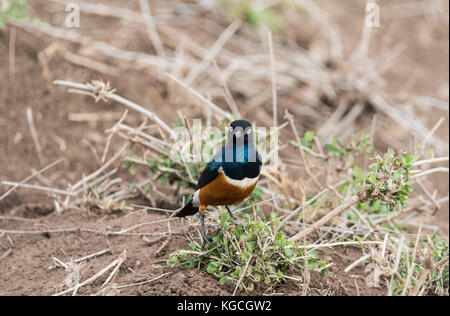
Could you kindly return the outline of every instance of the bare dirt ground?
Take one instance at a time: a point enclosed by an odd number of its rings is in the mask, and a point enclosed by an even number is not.
[[[87,123],[74,122],[68,119],[68,113],[111,112],[122,113],[122,107],[113,103],[94,103],[90,98],[69,95],[51,83],[56,79],[69,79],[80,83],[99,78],[109,82],[123,96],[135,101],[153,111],[168,122],[172,121],[175,110],[184,108],[180,101],[169,104],[168,91],[148,74],[130,75],[124,71],[120,76],[110,76],[72,64],[60,57],[55,57],[47,65],[38,58],[39,54],[53,42],[53,38],[38,36],[16,29],[14,76],[10,74],[10,39],[12,30],[10,26],[0,32],[0,180],[20,181],[46,165],[60,158],[65,159],[40,181],[63,187],[98,169],[106,140],[104,131],[112,126],[116,120]],[[118,289],[120,295],[230,295],[234,289],[219,285],[215,278],[203,271],[174,269],[166,265],[168,253],[187,246],[187,241],[182,236],[171,238],[167,246],[156,256],[163,241],[150,245],[140,236],[124,235],[107,237],[97,232],[75,231],[43,234],[0,234],[0,295],[50,295],[60,291],[68,272],[54,266],[53,256],[65,262],[105,249],[113,251],[89,261],[82,266],[81,275],[84,279],[96,273],[111,262],[125,249],[127,257],[114,282],[119,285],[138,283],[168,273],[164,277],[148,284]],[[388,22],[394,36],[391,41],[402,40],[407,46],[401,61],[387,73],[387,90],[403,89],[448,100],[448,34],[443,36],[441,30],[429,30],[420,16]],[[0,202],[0,228],[13,231],[47,229],[80,228],[112,232],[141,223],[167,218],[162,212],[121,212],[105,213],[97,209],[70,209],[61,214],[56,213],[52,198],[28,189],[19,189]],[[357,267],[348,276],[343,269],[362,255],[358,248],[347,247],[322,251],[320,255],[334,263],[327,277],[313,273],[309,295],[386,295],[386,288],[366,288],[364,267]],[[342,28],[343,40],[347,47],[355,46],[361,29],[360,7],[338,5],[336,0],[329,8],[330,15]],[[25,112],[28,107],[32,108],[45,162],[39,162]],[[95,25],[109,25],[112,33],[120,27],[117,20],[97,17],[82,25],[81,32],[95,33]],[[448,235],[449,206],[448,201],[428,223],[437,226]],[[302,295],[302,287],[290,281],[273,292],[288,295]],[[43,1],[30,1],[34,14],[51,21],[52,12],[45,10]],[[100,279],[79,290],[79,295],[95,294],[104,280]],[[147,42],[137,38],[132,49],[152,53],[154,48]],[[424,114],[430,128],[446,113],[435,111]],[[438,183],[441,191],[448,190],[448,174],[426,179]],[[437,133],[448,143],[448,111],[447,118]],[[172,209],[180,207],[159,200],[157,206]],[[131,112],[126,122],[139,122],[139,117]],[[164,223],[153,227],[155,233],[166,228]],[[133,202],[142,205],[149,203],[143,197]],[[112,143],[111,152],[118,150],[119,144]],[[249,112],[249,119],[258,119],[258,115]],[[0,186],[0,195],[7,191],[7,186]],[[127,179],[127,170],[118,174]],[[403,140],[407,145],[411,140]]]
[[[158,243],[150,246],[138,236],[113,236],[106,238],[98,234],[80,232],[71,234],[40,234],[33,236],[10,236],[13,242],[13,253],[2,261],[2,273],[0,278],[2,286],[2,295],[51,295],[59,290],[66,276],[64,269],[56,269],[53,264],[52,257],[67,261],[106,249],[113,249],[115,253],[105,255],[89,261],[82,267],[83,275],[93,275],[112,261],[112,256],[117,257],[125,248],[127,252],[127,261],[121,268],[119,276],[114,282],[123,285],[144,282],[168,272],[165,277],[149,284],[120,289],[120,295],[232,295],[233,288],[225,286],[218,286],[217,280],[205,272],[167,268],[165,257],[172,251],[186,247],[185,238],[172,238],[166,249],[156,257],[155,253],[162,244]],[[360,255],[360,251],[351,248],[320,254],[335,263],[329,276],[325,277],[317,273],[312,274],[311,295],[384,295],[385,289],[370,289],[365,286],[364,267],[354,269],[350,276],[342,274],[343,269],[350,264]],[[89,226],[95,228],[104,227],[113,231],[121,227],[164,218],[164,215],[148,214],[127,215],[121,214],[104,216],[80,213],[77,209],[60,216],[53,213],[42,217],[29,223],[8,223],[8,229],[27,230],[44,225],[51,225],[51,227],[68,227]],[[301,295],[302,291],[300,286],[291,281],[275,289],[276,293],[287,295]],[[104,280],[99,280],[79,290],[79,294],[86,295],[95,294]],[[32,216],[36,216],[37,209],[32,209]],[[16,215],[26,217],[27,211]],[[255,295],[264,293],[255,291]],[[158,229],[165,228],[161,225]]]

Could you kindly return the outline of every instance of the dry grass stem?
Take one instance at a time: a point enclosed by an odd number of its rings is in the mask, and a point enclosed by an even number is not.
[[[113,268],[118,266],[122,264],[126,259],[126,251],[124,250],[120,256],[119,257],[119,258],[110,263],[110,264],[100,271],[93,276],[81,283],[80,283],[76,286],[55,294],[51,296],[61,296],[69,293],[79,289],[80,288],[93,282],[99,278]]]

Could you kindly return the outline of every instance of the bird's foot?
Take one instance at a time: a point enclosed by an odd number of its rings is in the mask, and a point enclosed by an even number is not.
[[[236,217],[233,214],[228,206],[225,206],[230,216],[233,220],[235,222],[236,226],[240,226],[240,224]]]
[[[200,212],[199,215],[201,223],[201,231],[202,241],[202,245],[201,249],[203,250],[207,244],[210,247],[212,238],[209,238],[206,233],[204,219],[204,213],[202,212]]]
[[[202,234],[202,244],[201,249],[204,250],[206,246],[206,245],[210,246],[212,245],[211,240],[213,239],[205,235],[203,236]]]

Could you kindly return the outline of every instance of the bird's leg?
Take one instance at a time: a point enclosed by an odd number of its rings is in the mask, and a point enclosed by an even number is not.
[[[202,245],[202,249],[204,248],[206,244],[211,245],[210,239],[207,236],[205,228],[204,217],[204,212],[199,212],[199,216],[201,223],[201,233],[203,241]]]
[[[231,218],[235,221],[236,225],[239,225],[239,222],[238,221],[232,213],[228,205],[225,206]]]

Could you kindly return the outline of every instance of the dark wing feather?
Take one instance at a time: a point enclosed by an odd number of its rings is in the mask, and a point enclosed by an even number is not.
[[[197,185],[196,190],[197,190],[203,187],[209,183],[217,177],[218,175],[219,170],[222,164],[221,163],[214,160],[213,160],[207,164],[201,175]]]
[[[178,217],[182,217],[189,216],[196,214],[199,210],[199,207],[195,207],[192,200],[190,200],[189,203],[184,206],[181,210],[177,212],[176,216]]]

